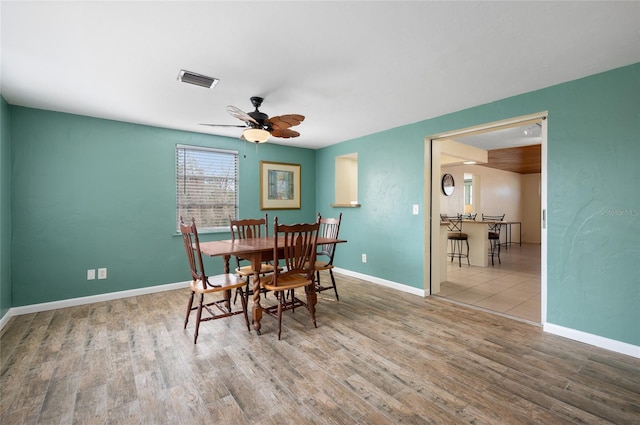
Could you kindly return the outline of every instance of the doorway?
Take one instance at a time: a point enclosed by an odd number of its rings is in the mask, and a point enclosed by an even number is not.
[[[546,160],[547,144],[547,112],[530,115],[435,135],[427,138],[427,169],[431,171],[427,178],[425,199],[429,199],[429,215],[425,224],[430,231],[428,254],[428,269],[424,272],[429,279],[429,293],[451,299],[458,302],[537,323],[546,323],[546,204],[547,182]],[[538,130],[540,159],[538,219],[539,244],[519,244],[504,246],[501,255],[504,264],[485,267],[478,266],[452,267],[446,257],[446,233],[440,224],[440,213],[468,212],[478,213],[477,220],[481,220],[481,214],[491,214],[494,202],[489,192],[483,205],[481,185],[473,183],[473,202],[467,202],[470,180],[464,177],[462,162],[466,160],[462,151],[455,152],[454,159],[447,151],[450,141],[463,145],[467,143],[474,149],[478,148],[493,152],[497,149],[511,148],[529,143],[530,139],[508,141],[511,133]],[[537,298],[530,298],[527,302],[539,304],[534,321],[531,315],[510,307],[494,304],[501,298],[513,298],[515,293],[530,292],[534,289],[523,281],[532,278],[539,279]],[[459,166],[460,181],[457,185],[460,192],[455,211],[441,211],[450,207],[450,200],[440,193],[440,176]],[[536,218],[522,217],[523,213],[510,211],[506,218],[510,221],[521,221],[520,227],[535,224]],[[490,179],[478,175],[478,181],[486,180],[485,191]],[[488,145],[483,145],[481,139],[492,140]],[[500,296],[490,291],[503,292]],[[453,284],[446,279],[449,275]],[[525,309],[525,303],[519,309]],[[510,299],[517,304],[518,300]]]

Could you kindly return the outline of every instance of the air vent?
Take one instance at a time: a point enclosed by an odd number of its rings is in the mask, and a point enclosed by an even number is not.
[[[210,77],[185,70],[181,70],[177,79],[182,82],[199,86],[207,88],[213,89],[219,80],[216,78]]]

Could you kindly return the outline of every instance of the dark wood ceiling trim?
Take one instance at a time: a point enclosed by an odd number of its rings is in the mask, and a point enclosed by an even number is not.
[[[487,167],[524,174],[541,173],[541,144],[528,146],[499,149],[488,151],[488,163],[484,164],[478,164]]]

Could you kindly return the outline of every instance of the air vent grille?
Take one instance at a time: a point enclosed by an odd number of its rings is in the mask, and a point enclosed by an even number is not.
[[[182,82],[199,86],[212,89],[220,81],[216,78],[203,75],[189,71],[181,70],[177,79]]]

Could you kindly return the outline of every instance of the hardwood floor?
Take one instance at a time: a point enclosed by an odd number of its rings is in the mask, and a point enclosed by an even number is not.
[[[441,284],[441,290],[437,295],[463,304],[472,305],[480,308],[514,317],[537,324],[541,324],[541,268],[540,264],[541,248],[540,244],[523,244],[510,246],[501,250],[501,264],[495,259],[495,265],[486,267],[466,266],[459,267],[456,262],[448,262],[447,276],[448,280]]]
[[[0,335],[1,371],[0,424],[15,424],[308,424],[456,424],[640,424],[640,360],[544,333],[540,327],[461,306],[436,297],[422,298],[337,274],[341,302],[335,302],[330,294],[321,294],[317,310],[318,328],[314,329],[306,310],[285,313],[281,342],[276,339],[277,322],[270,317],[263,317],[263,335],[248,331],[241,316],[201,324],[198,345],[192,343],[193,319],[185,332],[182,328],[188,289],[173,291],[13,317]]]

